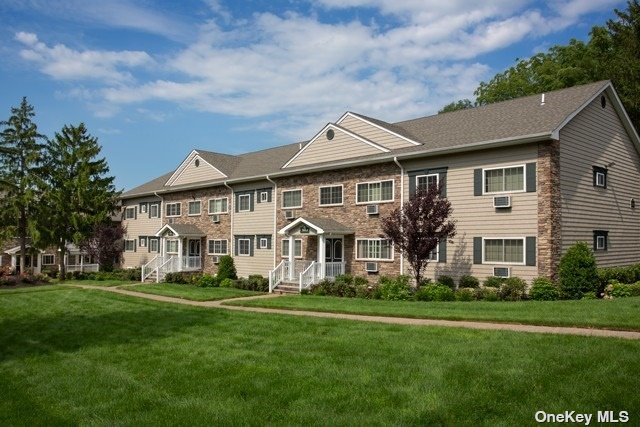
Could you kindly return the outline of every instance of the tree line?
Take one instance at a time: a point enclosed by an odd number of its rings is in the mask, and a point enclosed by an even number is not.
[[[614,10],[616,18],[608,20],[603,26],[594,26],[590,32],[588,42],[573,39],[566,45],[556,45],[527,59],[516,59],[516,64],[495,76],[487,82],[481,82],[473,94],[477,97],[474,102],[468,99],[455,101],[443,107],[438,113],[454,111],[488,104],[602,80],[611,80],[628,114],[636,129],[640,129],[640,4],[638,0],[627,1],[627,10]]]
[[[76,126],[66,125],[50,139],[40,133],[34,119],[34,108],[24,97],[18,107],[12,107],[9,119],[0,123],[0,241],[17,237],[20,247],[18,266],[21,272],[26,272],[27,245],[35,248],[56,247],[59,254],[59,270],[63,279],[65,272],[64,262],[68,243],[95,248],[95,242],[106,229],[112,228],[111,216],[115,213],[120,192],[115,189],[113,177],[108,175],[109,169],[106,159],[100,156],[101,148],[96,137],[91,136],[83,122]]]

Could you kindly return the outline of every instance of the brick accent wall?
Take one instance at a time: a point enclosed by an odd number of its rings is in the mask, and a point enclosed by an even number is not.
[[[379,165],[363,166],[355,168],[320,172],[277,179],[277,229],[280,230],[292,221],[285,218],[282,206],[282,190],[303,189],[303,207],[295,210],[295,217],[330,218],[352,228],[356,233],[344,237],[344,259],[346,263],[346,271],[351,274],[369,277],[372,282],[377,280],[377,274],[368,275],[365,269],[365,261],[356,261],[355,238],[375,238],[383,236],[379,220],[400,205],[401,185],[400,170],[393,162]],[[366,205],[356,204],[356,184],[362,182],[394,179],[394,201],[379,204],[379,215],[369,216],[366,212]],[[343,206],[319,207],[319,186],[334,185],[343,184]],[[400,275],[400,254],[395,252],[393,261],[378,261],[379,275]],[[317,239],[305,237],[303,241],[303,252],[307,260],[317,260]],[[281,259],[282,235],[277,234],[275,247],[278,258]]]
[[[227,187],[214,187],[200,190],[188,190],[181,192],[167,194],[164,198],[164,203],[181,202],[181,216],[177,217],[172,217],[175,224],[192,224],[198,227],[206,236],[201,239],[201,248],[203,272],[213,274],[217,273],[217,265],[213,263],[212,256],[208,255],[208,239],[226,239],[228,252],[231,250],[231,213],[220,214],[220,223],[213,223],[208,211],[208,205],[209,199],[219,198],[224,197],[228,197],[228,211],[231,212],[232,206],[232,195]],[[188,216],[188,201],[201,200],[201,211],[200,215],[194,216]],[[162,213],[162,223],[166,224],[170,218],[166,218],[166,209]],[[186,245],[184,250],[187,250]]]
[[[556,279],[561,252],[561,208],[560,185],[560,168],[559,141],[553,141],[546,143],[539,143],[538,148],[538,240],[537,256],[539,276]]]

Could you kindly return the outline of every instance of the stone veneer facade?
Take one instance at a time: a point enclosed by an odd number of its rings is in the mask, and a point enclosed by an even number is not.
[[[538,143],[538,160],[537,164],[538,172],[538,242],[537,253],[538,275],[556,280],[561,252],[561,235],[560,231],[561,223],[560,165],[559,141]]]
[[[294,209],[296,218],[330,218],[354,230],[355,234],[344,236],[344,259],[346,263],[346,272],[354,275],[367,276],[365,265],[366,261],[356,261],[355,238],[375,238],[382,237],[381,223],[380,219],[396,208],[400,207],[401,187],[400,169],[393,162],[378,165],[362,166],[354,168],[319,172],[277,179],[277,230],[280,230],[292,221],[285,218],[282,206],[282,191],[302,189],[303,201],[302,208]],[[379,203],[379,215],[371,216],[366,213],[366,204],[356,204],[356,184],[364,182],[394,179],[394,201]],[[319,186],[343,185],[343,206],[319,207]],[[378,261],[379,275],[400,275],[400,254],[395,251],[393,261]],[[303,241],[303,260],[317,260],[317,241],[315,236],[304,236]],[[285,236],[278,234],[275,239],[276,258],[281,260],[282,240]],[[369,274],[371,280],[377,280],[376,274]]]
[[[216,274],[218,265],[212,262],[212,256],[208,255],[208,239],[226,239],[228,252],[231,250],[231,213],[220,214],[220,223],[213,223],[209,214],[208,209],[209,199],[220,198],[224,197],[228,198],[227,208],[229,212],[232,208],[232,195],[227,187],[220,186],[197,190],[186,190],[181,192],[171,193],[164,196],[164,206],[169,203],[181,202],[181,215],[178,217],[166,217],[166,207],[163,208],[162,217],[162,224],[167,224],[169,219],[173,219],[175,224],[192,224],[198,227],[206,236],[201,239],[202,268],[205,273]],[[192,216],[188,216],[188,201],[201,200],[201,210],[200,215]]]

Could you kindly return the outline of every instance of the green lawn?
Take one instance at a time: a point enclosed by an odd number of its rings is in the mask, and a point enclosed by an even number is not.
[[[601,338],[376,324],[360,322],[226,311],[169,304],[98,291],[68,288],[50,292],[0,293],[0,425],[360,425],[533,425],[535,411],[559,412],[569,410],[592,413],[598,410],[631,411],[631,424],[638,420],[640,377],[640,341]]]
[[[140,284],[123,287],[123,289],[146,293],[180,298],[197,301],[209,301],[251,296],[261,295],[262,293],[233,288],[221,288],[217,287],[209,288],[203,288],[191,285],[163,283],[157,284]]]
[[[471,302],[433,302],[369,300],[356,298],[344,298],[303,295],[297,295],[268,299],[231,302],[224,304],[287,309],[402,317],[459,320],[473,320],[559,326],[576,326],[621,329],[626,330],[640,330],[640,297],[624,298],[613,300],[546,301],[498,302],[475,301]]]
[[[99,281],[95,280],[67,280],[63,283],[67,284],[82,285],[98,286],[111,287],[132,284],[136,284],[141,282],[126,281],[120,280],[103,280]]]

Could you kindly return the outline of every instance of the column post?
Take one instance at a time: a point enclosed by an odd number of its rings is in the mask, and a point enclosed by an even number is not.
[[[292,281],[295,279],[295,247],[294,249],[295,244],[294,237],[293,235],[289,235],[289,280]]]

